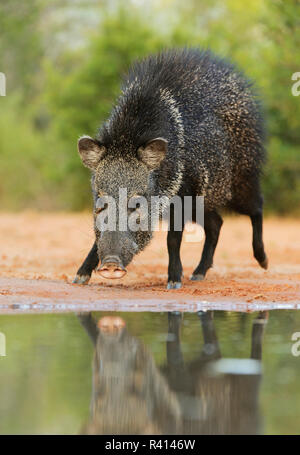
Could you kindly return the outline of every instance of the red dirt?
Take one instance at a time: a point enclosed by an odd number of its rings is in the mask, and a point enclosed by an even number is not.
[[[265,271],[259,267],[252,255],[250,221],[245,217],[226,217],[221,233],[214,260],[215,266],[208,272],[206,280],[202,282],[192,282],[187,279],[199,261],[203,242],[200,244],[183,242],[181,254],[185,276],[181,290],[166,290],[167,266],[166,232],[157,233],[149,247],[134,259],[133,263],[128,267],[128,274],[122,280],[106,281],[95,273],[88,286],[72,285],[71,281],[93,242],[92,217],[88,213],[75,214],[43,214],[32,212],[26,212],[18,214],[0,214],[0,234],[1,238],[0,293],[1,301],[7,296],[59,299],[90,302],[96,299],[135,299],[155,299],[184,301],[186,299],[206,300],[210,302],[226,300],[250,302],[300,302],[300,220],[290,219],[266,218],[264,225],[264,235],[266,251],[269,258],[269,269]]]

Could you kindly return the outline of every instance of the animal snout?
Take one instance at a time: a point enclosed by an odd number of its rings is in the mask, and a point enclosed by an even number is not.
[[[98,269],[98,270],[100,274],[103,278],[111,279],[115,279],[122,278],[127,272],[123,265],[122,265],[121,261],[118,257],[114,256],[110,256],[112,257],[106,257],[103,261],[101,265]]]
[[[98,327],[102,332],[113,333],[121,331],[125,326],[126,324],[124,320],[120,317],[112,316],[103,316],[98,322]]]

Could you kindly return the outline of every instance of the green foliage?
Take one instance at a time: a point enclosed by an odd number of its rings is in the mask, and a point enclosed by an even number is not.
[[[102,33],[92,36],[88,47],[85,51],[89,57],[84,60],[80,65],[70,72],[67,65],[58,73],[53,65],[46,63],[48,90],[46,95],[53,121],[52,126],[57,136],[64,144],[64,152],[67,159],[67,171],[66,176],[72,175],[78,189],[83,190],[83,195],[77,191],[70,195],[70,206],[75,209],[85,207],[89,202],[91,198],[88,186],[88,171],[84,169],[76,151],[76,142],[79,136],[85,134],[94,135],[101,122],[109,116],[110,109],[120,92],[120,82],[123,75],[134,60],[162,49],[167,44],[164,38],[157,34],[136,15],[130,15],[121,9],[116,16],[109,17],[102,25]]]
[[[35,86],[39,84],[38,78],[41,59],[43,50],[39,34],[39,24],[42,5],[41,0],[32,0],[29,2],[21,2],[18,0],[0,1],[0,71],[5,73],[8,83],[8,90],[18,90],[22,87],[23,94],[25,98],[32,96]]]
[[[70,201],[67,196],[70,189],[70,182],[65,178],[67,170],[67,164],[61,142],[57,143],[57,139],[51,136],[50,131],[42,131],[36,128],[31,117],[25,109],[21,109],[19,97],[7,97],[1,100],[1,108],[5,111],[5,115],[0,116],[0,140],[1,162],[0,197],[2,209],[8,209],[19,210],[30,207],[47,210],[66,207]]]
[[[275,212],[281,215],[285,215],[291,213],[296,215],[300,215],[300,170],[299,147],[282,141],[278,137],[274,136],[269,145],[270,152],[268,162],[265,169],[265,173],[263,181],[263,190],[265,201],[265,205],[268,212]]]
[[[141,2],[141,6],[129,2],[125,11],[123,1],[103,2],[100,7],[88,0],[72,3],[68,0],[52,3],[47,0],[35,0],[17,9],[17,0],[10,0],[0,5],[0,68],[7,76],[7,98],[0,98],[0,153],[1,159],[0,202],[3,208],[18,209],[29,207],[48,209],[81,209],[90,205],[89,172],[82,166],[76,150],[76,139],[83,134],[94,135],[101,122],[108,117],[111,107],[119,93],[121,77],[135,59],[168,47],[177,46],[194,46],[209,47],[218,54],[228,57],[256,81],[264,102],[270,135],[268,146],[269,160],[265,170],[263,185],[267,210],[281,214],[300,214],[300,131],[299,127],[300,109],[300,97],[291,96],[292,74],[300,70],[297,60],[300,44],[299,26],[300,6],[298,0],[254,0],[246,5],[237,0],[190,1],[182,2],[175,0],[161,3]],[[72,14],[79,12],[75,25],[68,20],[68,7]],[[92,12],[100,21],[92,26],[91,17]],[[82,14],[88,10],[87,20]],[[59,23],[58,16],[65,20]]]

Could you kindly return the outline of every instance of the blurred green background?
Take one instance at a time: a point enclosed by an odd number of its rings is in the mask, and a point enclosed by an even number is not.
[[[6,97],[0,97],[0,204],[2,210],[20,210],[26,208],[46,210],[81,210],[91,205],[88,171],[83,168],[76,150],[77,138],[83,134],[93,135],[100,124],[109,114],[113,102],[118,94],[122,75],[134,59],[167,47],[187,45],[209,47],[218,54],[228,57],[257,82],[265,106],[269,132],[268,148],[269,158],[263,181],[267,213],[300,215],[300,96],[292,96],[292,74],[300,70],[300,2],[296,0],[252,0],[248,3],[237,0],[104,0],[31,0],[26,2],[8,0],[0,3],[0,72],[5,73],[7,82]]]

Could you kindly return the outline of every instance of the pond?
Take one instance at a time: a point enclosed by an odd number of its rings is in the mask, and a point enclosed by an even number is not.
[[[300,311],[282,310],[248,312],[239,311],[155,312],[116,312],[112,311],[50,314],[0,314],[0,372],[0,434],[7,434],[246,434],[300,434]]]

